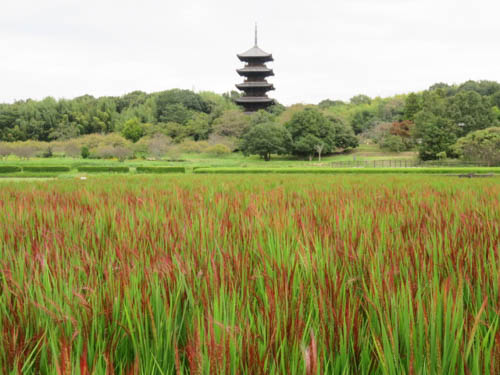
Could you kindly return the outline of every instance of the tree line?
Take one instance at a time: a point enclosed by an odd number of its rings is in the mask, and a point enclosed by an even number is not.
[[[138,90],[120,97],[94,97],[87,95],[71,99],[22,100],[9,104],[0,104],[0,141],[14,143],[29,141],[60,143],[67,142],[91,149],[90,156],[109,155],[111,150],[97,152],[95,147],[72,141],[90,135],[121,137],[134,146],[133,150],[147,148],[161,139],[170,145],[191,145],[201,142],[199,150],[218,145],[230,151],[239,150],[247,154],[257,154],[268,160],[271,154],[292,154],[301,157],[319,156],[355,148],[359,142],[373,142],[390,151],[417,150],[420,158],[424,160],[463,156],[471,147],[464,145],[464,138],[475,132],[500,126],[500,84],[492,81],[469,81],[459,85],[436,84],[421,92],[384,98],[371,98],[365,95],[357,95],[347,102],[327,99],[316,105],[294,105],[286,107],[277,103],[268,110],[248,116],[234,103],[235,92],[221,95],[210,92],[195,93],[189,90],[174,89],[150,94]],[[495,149],[495,131],[488,131],[489,147]]]

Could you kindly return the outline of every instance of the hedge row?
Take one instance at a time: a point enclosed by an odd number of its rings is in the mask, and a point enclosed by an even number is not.
[[[19,172],[21,171],[21,167],[17,166],[10,166],[6,165],[4,166],[0,166],[0,173],[12,173]]]
[[[56,172],[17,172],[15,173],[4,173],[0,174],[0,180],[3,178],[56,178],[60,176],[60,174]]]
[[[141,166],[136,168],[137,173],[185,173],[185,168],[183,167],[161,167],[163,166],[155,167],[147,167]]]
[[[34,173],[43,172],[69,172],[71,167],[67,166],[63,166],[47,165],[45,166],[24,166],[23,169],[24,172],[36,172]]]
[[[327,174],[458,174],[481,173],[500,173],[500,167],[471,167],[455,168],[451,167],[441,168],[316,168],[313,167],[309,168],[198,168],[192,172],[199,174],[242,174],[265,173],[273,173],[292,174],[296,173]]]
[[[130,170],[129,167],[123,166],[81,166],[76,169],[80,172],[96,173],[105,172],[127,173]]]

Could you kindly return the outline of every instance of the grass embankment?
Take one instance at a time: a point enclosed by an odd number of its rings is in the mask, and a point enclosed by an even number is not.
[[[309,168],[195,168],[192,173],[201,174],[254,174],[258,173],[303,174],[459,174],[482,173],[500,173],[500,167],[449,167],[443,168],[439,167],[427,168],[328,168],[313,167]]]
[[[177,374],[500,374],[500,292],[498,284],[500,277],[500,185],[497,179],[465,180],[460,184],[450,184],[448,178],[437,176],[431,180],[424,176],[286,176],[225,176],[173,175],[168,180],[157,176],[133,175],[75,181],[56,181],[11,185],[0,182],[0,372],[6,374]]]
[[[133,163],[124,165],[123,163],[107,165],[103,163],[90,165],[81,165],[80,162],[73,165],[0,165],[0,177],[45,177],[70,176],[89,173],[103,175],[107,174],[135,172],[140,174],[149,173],[163,174],[168,173],[179,173],[216,174],[257,174],[270,173],[293,174],[482,174],[490,173],[495,174],[500,174],[500,167],[424,167],[402,168],[369,168],[365,167],[357,168],[327,168],[319,166],[309,167],[272,167],[267,165],[263,167],[194,167],[187,169],[181,166],[150,164],[133,166]]]

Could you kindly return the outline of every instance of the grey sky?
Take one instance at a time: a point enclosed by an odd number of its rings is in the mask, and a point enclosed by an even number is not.
[[[211,0],[161,0],[121,1],[101,0],[3,0],[0,9],[0,102],[49,96],[69,98],[88,93],[96,96],[121,95],[134,90],[157,91],[176,87],[222,93],[234,89],[241,78],[234,72],[241,64],[235,56],[253,46],[253,25],[256,20],[259,25],[259,46],[266,51],[273,53],[275,77],[270,78],[277,90],[270,94],[286,105],[299,102],[314,103],[326,98],[346,100],[359,93],[375,96],[384,96],[424,89],[436,82],[458,83],[471,79],[500,80],[500,2],[496,0],[313,0],[305,1],[283,0]]]

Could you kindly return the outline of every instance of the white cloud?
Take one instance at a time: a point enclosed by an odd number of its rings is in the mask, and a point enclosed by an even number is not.
[[[355,94],[386,95],[424,89],[438,80],[453,83],[473,79],[487,79],[500,81],[499,14],[500,4],[492,0],[461,1],[443,0],[402,0],[272,1],[256,0],[182,1],[105,1],[19,0],[2,4],[0,16],[0,101],[48,96],[71,97],[87,93],[95,95],[120,95],[133,90],[156,91],[175,87],[222,92],[232,90],[240,78],[234,71],[240,64],[235,55],[249,48],[253,41],[253,22],[259,21],[259,43],[263,49],[273,53],[276,77],[271,78],[277,89],[272,95],[285,104],[297,102],[316,102],[328,97],[346,99]]]

